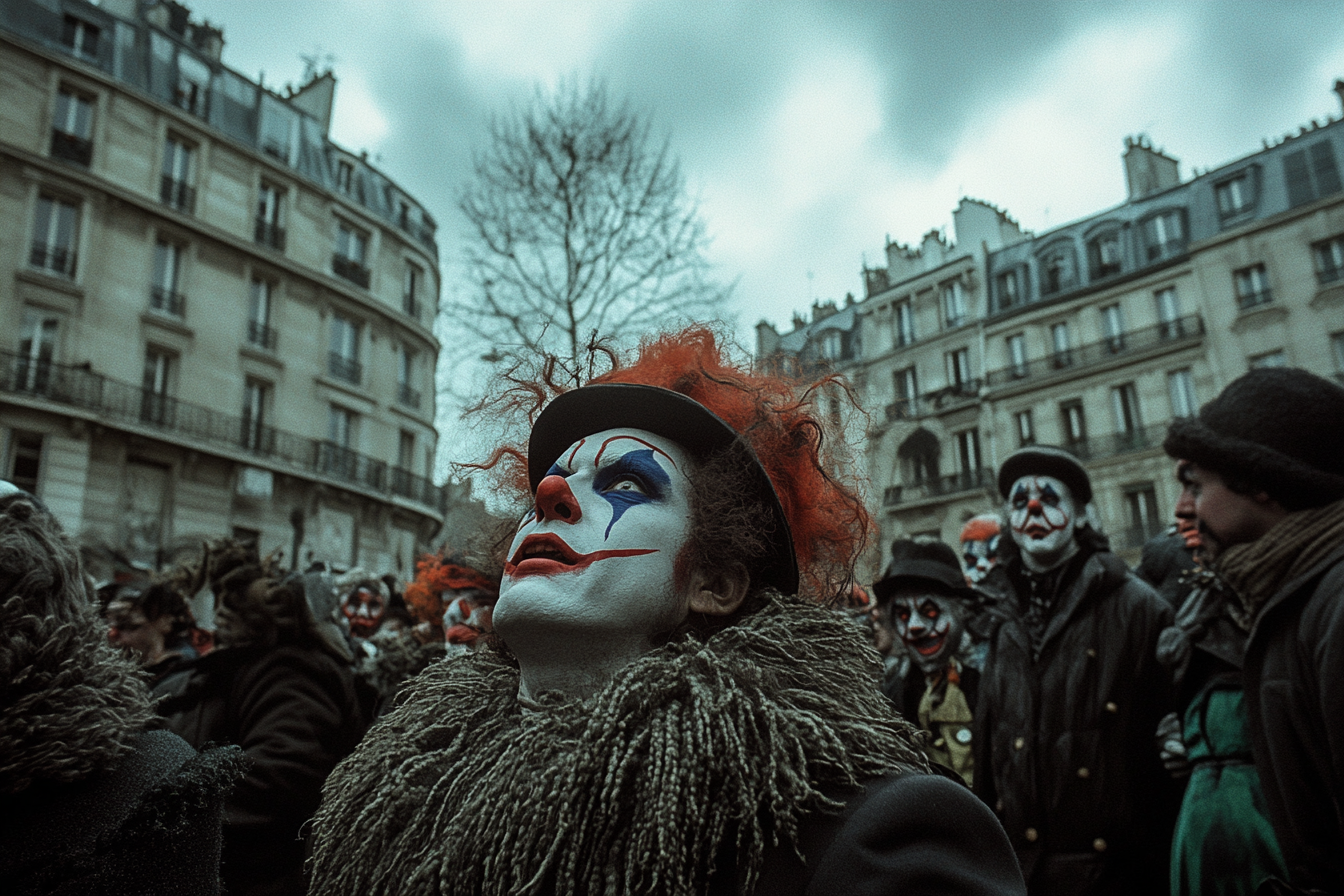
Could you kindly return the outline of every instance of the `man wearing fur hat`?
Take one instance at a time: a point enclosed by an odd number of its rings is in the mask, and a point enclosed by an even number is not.
[[[506,447],[495,458],[516,458],[516,481],[530,499],[509,548],[493,624],[500,641],[428,667],[329,780],[314,828],[313,893],[634,894],[922,892],[1021,893],[1022,884],[1005,838],[988,810],[960,785],[928,773],[904,723],[877,690],[880,667],[860,628],[819,601],[842,594],[867,521],[861,500],[826,472],[814,400],[783,381],[733,366],[709,331],[694,330],[646,344],[637,359],[577,388],[558,388],[550,365],[514,394],[533,422],[527,447]]]
[[[1168,850],[1176,803],[1173,785],[1160,760],[1153,738],[1160,719],[1170,708],[1170,680],[1154,655],[1158,635],[1171,622],[1172,611],[1108,549],[1106,540],[1087,522],[1092,483],[1074,455],[1053,446],[1031,446],[1007,457],[997,477],[1008,527],[1006,572],[1016,599],[992,638],[976,714],[976,790],[998,813],[1015,848],[1032,894],[1160,893],[1166,890]]]
[[[1203,547],[1225,589],[1230,591],[1229,616],[1249,634],[1242,667],[1252,749],[1268,809],[1294,887],[1331,893],[1344,892],[1344,389],[1303,369],[1255,369],[1230,384],[1194,418],[1173,422],[1163,446],[1169,455],[1185,460]]]

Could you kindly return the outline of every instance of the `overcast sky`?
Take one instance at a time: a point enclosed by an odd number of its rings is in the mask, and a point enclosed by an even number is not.
[[[733,304],[742,342],[752,348],[752,327],[762,317],[787,330],[793,313],[821,300],[861,294],[861,265],[881,266],[886,239],[915,244],[931,229],[950,228],[951,212],[962,195],[988,200],[1037,233],[1099,211],[1125,199],[1120,155],[1125,136],[1141,133],[1181,161],[1181,177],[1243,156],[1315,119],[1341,114],[1331,85],[1344,75],[1344,4],[1337,0],[1119,2],[974,0],[878,3],[775,0],[752,2],[498,2],[331,0],[187,0],[196,14],[225,29],[224,63],[275,88],[302,80],[304,54],[327,54],[338,81],[332,137],[350,150],[367,149],[382,169],[427,205],[438,220],[445,289],[454,289],[456,198],[491,116],[527,99],[535,87],[572,75],[600,78],[668,135],[714,239],[711,256],[721,280],[737,283]]]

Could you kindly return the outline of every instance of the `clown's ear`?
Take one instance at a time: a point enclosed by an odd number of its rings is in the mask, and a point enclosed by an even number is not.
[[[733,563],[723,569],[706,572],[699,570],[692,573],[689,585],[689,610],[706,615],[728,616],[739,608],[746,597],[750,584],[750,574],[742,563]]]

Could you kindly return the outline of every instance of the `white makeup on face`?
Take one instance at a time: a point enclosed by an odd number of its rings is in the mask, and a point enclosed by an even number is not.
[[[999,536],[995,535],[985,540],[965,541],[961,542],[965,576],[969,584],[977,584],[983,581],[997,563],[997,557]]]
[[[689,596],[675,586],[675,561],[688,538],[691,524],[690,455],[675,442],[642,430],[612,429],[578,440],[561,455],[538,486],[534,507],[524,518],[511,546],[493,619],[496,630],[519,659],[527,687],[530,669],[548,668],[547,680],[609,674],[653,647],[658,635],[671,631],[686,618]]]
[[[913,661],[928,674],[946,665],[961,638],[961,626],[950,600],[939,595],[908,592],[893,599],[891,614],[896,634],[905,645]]]
[[[1075,548],[1074,533],[1078,518],[1078,509],[1070,489],[1061,481],[1051,476],[1025,476],[1018,479],[1009,490],[1008,512],[1012,537],[1021,550],[1025,564],[1033,570],[1042,571],[1052,568],[1071,556]]]

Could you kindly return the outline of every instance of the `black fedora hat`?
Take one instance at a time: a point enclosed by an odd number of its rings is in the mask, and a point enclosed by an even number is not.
[[[962,566],[954,550],[942,542],[899,539],[892,544],[892,558],[882,579],[873,585],[874,594],[879,603],[888,600],[902,583],[914,582],[926,586],[932,585],[937,592],[974,600],[978,596],[966,583]]]
[[[559,395],[545,407],[532,428],[528,449],[529,484],[533,494],[549,469],[567,448],[583,437],[609,429],[624,428],[644,430],[676,442],[698,460],[736,444],[741,446],[747,459],[743,471],[776,522],[767,535],[767,554],[758,560],[753,571],[754,580],[786,594],[796,593],[800,579],[790,525],[773,483],[747,440],[716,414],[686,395],[656,386],[626,383],[604,383],[584,386]]]

